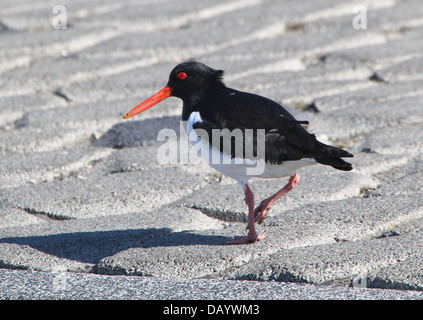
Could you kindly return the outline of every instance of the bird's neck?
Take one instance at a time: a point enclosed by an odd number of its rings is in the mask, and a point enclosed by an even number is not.
[[[183,104],[182,119],[183,121],[187,121],[190,115],[193,111],[199,111],[200,108],[202,104],[202,101],[206,100],[209,97],[215,95],[220,91],[225,89],[226,88],[222,83],[222,86],[219,82],[219,85],[216,85],[206,90],[198,92],[194,95],[187,97],[186,96],[183,100]]]
[[[188,105],[188,103],[184,101],[183,103],[182,120],[183,121],[188,121],[188,119],[192,111],[192,109],[190,105],[189,103]]]

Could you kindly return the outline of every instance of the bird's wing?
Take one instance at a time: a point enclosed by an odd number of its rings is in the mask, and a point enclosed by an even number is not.
[[[278,139],[293,147],[310,151],[314,149],[315,145],[315,137],[306,131],[302,124],[308,124],[308,121],[298,121],[284,108],[279,104],[271,100],[264,97],[227,88],[219,94],[213,96],[213,99],[207,99],[204,105],[210,104],[214,107],[203,108],[204,112],[210,113],[204,116],[212,121],[215,127],[222,129],[227,128],[231,130],[238,128],[243,129],[265,129],[266,135],[271,134],[274,141]]]
[[[215,93],[199,103],[196,108],[200,113],[204,119],[209,119],[200,124],[197,124],[197,128],[202,128],[211,133],[212,129],[230,129],[228,130],[240,129],[244,132],[247,129],[265,129],[265,157],[267,162],[279,163],[289,160],[296,160],[304,158],[327,159],[333,159],[341,157],[352,157],[352,155],[345,150],[319,142],[314,134],[310,134],[301,124],[308,124],[308,121],[298,121],[284,108],[279,104],[274,101],[264,97],[249,93],[239,91],[225,87],[217,94]],[[253,138],[254,148],[252,149],[257,150],[257,138],[256,134]]]

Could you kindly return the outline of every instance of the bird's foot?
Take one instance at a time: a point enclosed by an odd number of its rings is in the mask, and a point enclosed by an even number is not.
[[[277,193],[270,197],[262,201],[259,206],[257,206],[254,210],[254,222],[260,224],[262,223],[267,216],[274,202],[294,188],[300,180],[300,176],[296,173],[294,175],[290,177],[289,182],[280,190]]]
[[[267,216],[269,212],[272,207],[269,203],[270,203],[267,198],[266,200],[262,201],[259,206],[255,208],[254,213],[255,223],[262,224],[262,223]]]
[[[257,241],[259,241],[265,238],[265,235],[260,235],[254,234],[256,235],[252,235],[248,234],[250,235],[234,238],[236,239],[228,241],[224,244],[227,245],[244,244],[253,243]]]

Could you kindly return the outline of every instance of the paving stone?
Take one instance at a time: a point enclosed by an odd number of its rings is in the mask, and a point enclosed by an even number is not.
[[[386,288],[374,294],[378,298],[418,298],[422,287],[421,267],[422,201],[422,79],[421,74],[423,39],[422,7],[419,0],[346,2],[321,0],[284,3],[252,0],[163,2],[145,1],[61,2],[67,10],[67,30],[54,30],[52,2],[2,1],[0,57],[0,265],[0,288],[1,298],[100,298],[122,283],[140,298],[287,298],[295,291],[300,298],[373,298],[370,288]],[[225,241],[246,233],[246,209],[242,190],[233,179],[223,176],[206,164],[187,161],[162,162],[159,154],[165,142],[157,138],[162,129],[174,130],[176,139],[181,139],[180,115],[183,102],[173,97],[131,120],[121,119],[126,112],[165,86],[172,66],[193,58],[225,71],[225,82],[232,87],[266,96],[286,106],[299,119],[311,121],[308,129],[322,141],[352,151],[353,171],[345,173],[321,165],[300,170],[301,181],[295,189],[275,203],[266,220],[257,229],[267,237],[258,243],[244,246],[224,246]],[[257,203],[280,189],[288,179],[250,181]],[[50,284],[60,272],[71,283],[91,289],[60,292]],[[353,8],[359,4],[367,8],[367,29],[355,29]],[[22,282],[36,282],[35,289],[20,290]],[[254,279],[262,282],[230,281],[224,279]],[[105,287],[104,291],[92,289],[91,282]],[[131,298],[124,289],[116,297]],[[9,269],[44,270],[39,273]],[[297,284],[302,281],[326,287]],[[134,284],[147,290],[133,289]],[[361,292],[347,286],[361,287]]]
[[[132,276],[113,276],[78,273],[64,273],[61,269],[54,272],[41,272],[21,270],[12,270],[0,269],[0,299],[26,299],[49,300],[64,299],[81,300],[94,299],[115,300],[119,299],[190,300],[268,300],[272,299],[283,300],[410,300],[422,300],[422,293],[418,291],[407,291],[379,289],[351,288],[332,286],[315,286],[307,284],[254,281],[237,281],[217,279],[207,279],[187,280]]]
[[[71,176],[76,176],[80,175],[82,177],[95,165],[110,154],[111,150],[106,148],[94,148],[69,148],[60,152],[56,151],[37,152],[29,157],[23,157],[21,152],[7,152],[5,157],[0,160],[1,176],[2,174],[1,185],[4,188],[16,187],[23,184],[36,184],[58,180],[62,180]]]
[[[366,134],[383,127],[405,124],[415,124],[420,122],[423,111],[418,105],[419,97],[407,98],[396,101],[387,101],[374,103],[371,108],[361,105],[353,108],[331,112],[331,115],[323,115],[319,117],[315,117],[313,122],[310,127],[310,130],[318,133],[325,134],[331,137],[338,138],[344,138],[348,137],[345,132],[349,133],[349,137]]]
[[[140,212],[106,216],[99,221],[98,217],[81,219],[59,220],[51,218],[41,213],[20,211],[20,220],[10,224],[11,217],[16,219],[17,215],[12,216],[9,210],[9,219],[2,224],[0,244],[3,249],[0,254],[0,262],[3,267],[10,268],[51,271],[55,265],[70,271],[81,272],[90,271],[101,259],[132,248],[147,247],[154,246],[153,238],[160,238],[172,232],[176,234],[190,234],[191,230],[219,229],[224,227],[223,223],[204,215],[199,211],[178,206],[170,205],[159,209],[148,212]],[[55,259],[53,264],[45,263],[50,259]],[[25,259],[26,254],[31,256]],[[187,238],[188,244],[191,239]]]
[[[362,279],[372,278],[372,274],[387,266],[391,266],[395,269],[401,268],[396,266],[409,259],[413,259],[421,256],[420,250],[415,246],[409,246],[410,241],[421,243],[421,239],[414,236],[410,237],[404,236],[365,241],[340,243],[313,247],[305,247],[277,253],[262,260],[256,260],[250,265],[247,272],[245,267],[237,269],[231,277],[235,279],[268,280],[304,282],[319,284],[335,284],[352,285]],[[408,269],[418,278],[421,263],[414,263],[414,270]],[[256,266],[251,269],[251,265]],[[387,288],[388,286],[380,286]]]
[[[1,199],[6,200],[15,206],[24,210],[50,216],[54,219],[70,219],[138,212],[158,208],[175,200],[201,187],[202,181],[175,168],[168,170],[160,170],[154,169],[144,172],[118,173],[102,177],[89,181],[84,176],[74,177],[63,181],[52,181],[41,185],[10,188],[2,192]],[[169,183],[177,180],[177,184]]]
[[[423,283],[423,276],[421,272],[421,253],[397,264],[383,268],[375,274],[367,277],[366,279],[368,287],[381,288],[387,288],[403,290],[417,290],[422,291]]]

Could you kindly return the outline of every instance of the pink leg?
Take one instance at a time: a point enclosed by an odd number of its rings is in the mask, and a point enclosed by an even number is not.
[[[245,194],[245,201],[248,207],[249,211],[248,230],[249,228],[248,235],[244,237],[240,237],[233,240],[228,241],[224,244],[239,244],[252,243],[256,241],[262,240],[265,236],[263,235],[257,235],[256,228],[255,230],[254,211],[254,196],[251,190],[248,185],[249,184],[245,184],[244,190]]]
[[[296,186],[300,179],[300,177],[296,172],[292,177],[291,175],[289,182],[280,190],[275,194],[272,196],[262,201],[258,207],[254,210],[255,222],[258,222],[258,224],[261,224],[267,216],[267,215],[271,208],[272,204],[280,198],[291,190]]]

